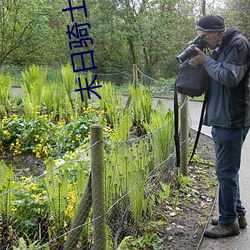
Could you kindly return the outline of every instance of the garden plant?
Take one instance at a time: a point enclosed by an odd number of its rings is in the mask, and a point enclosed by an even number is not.
[[[1,245],[9,249],[22,246],[46,249],[61,249],[64,244],[83,191],[87,183],[90,172],[89,131],[92,124],[102,124],[105,137],[105,185],[108,235],[113,240],[106,240],[110,249],[118,248],[124,237],[131,235],[131,240],[139,232],[144,220],[150,220],[154,201],[146,193],[149,176],[157,175],[155,168],[158,164],[169,157],[173,151],[172,131],[173,127],[173,113],[164,109],[160,102],[154,111],[152,107],[152,95],[149,89],[139,84],[135,85],[128,84],[129,91],[131,96],[131,106],[123,107],[121,103],[121,97],[117,94],[115,84],[102,82],[99,94],[103,99],[81,103],[78,96],[74,94],[75,78],[67,66],[61,68],[62,82],[46,83],[46,69],[34,65],[23,72],[23,82],[21,86],[24,92],[22,96],[13,97],[9,87],[10,81],[10,75],[1,76],[6,87],[6,97],[2,104],[5,109],[1,115],[0,138],[0,148],[2,157],[13,157],[24,154],[30,154],[38,159],[42,159],[44,164],[43,175],[33,176],[31,172],[23,176],[15,176],[15,168],[1,161],[0,211],[1,217],[0,223]],[[78,247],[87,247],[91,245],[92,226],[89,222],[84,228],[84,233]],[[158,171],[168,170],[169,164],[165,163]],[[12,103],[18,103],[18,107],[11,109]],[[80,77],[92,77],[83,75]],[[20,100],[15,102],[15,98]],[[120,217],[122,221],[116,219]]]

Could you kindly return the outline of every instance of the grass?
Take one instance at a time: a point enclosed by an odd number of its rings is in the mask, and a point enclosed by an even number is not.
[[[5,74],[9,72],[11,76],[13,79],[13,87],[20,87],[22,82],[23,82],[22,72],[25,70],[26,70],[30,67],[29,66],[25,66],[9,65],[2,65],[0,68],[0,75],[3,74]],[[59,67],[53,66],[55,67],[49,66],[48,65],[47,70],[48,68],[46,81],[48,84],[52,84],[54,82],[59,82],[60,80],[60,67],[58,66]],[[46,68],[46,66],[45,66],[41,68]]]

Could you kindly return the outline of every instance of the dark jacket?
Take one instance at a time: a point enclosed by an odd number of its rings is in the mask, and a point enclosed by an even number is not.
[[[208,95],[208,100],[205,117],[204,118],[204,125],[213,126],[217,126],[225,128],[238,128],[248,126],[250,126],[250,46],[248,41],[240,34],[240,30],[236,27],[233,27],[225,32],[218,50],[214,50],[212,57],[207,57],[203,64],[205,69],[211,78]]]

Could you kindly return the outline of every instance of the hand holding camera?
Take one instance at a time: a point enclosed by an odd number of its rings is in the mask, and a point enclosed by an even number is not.
[[[177,59],[179,63],[183,63],[183,62],[192,57],[196,57],[194,56],[198,55],[202,56],[200,58],[199,56],[200,60],[195,61],[199,64],[203,63],[204,59],[205,61],[205,55],[202,51],[209,46],[207,44],[201,37],[197,36],[190,44],[181,54],[177,56]],[[198,57],[196,58],[198,59]],[[199,49],[196,49],[197,48]]]

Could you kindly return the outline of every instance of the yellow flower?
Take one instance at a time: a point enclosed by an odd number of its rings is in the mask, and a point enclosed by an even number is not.
[[[12,213],[13,212],[17,211],[17,208],[13,207],[12,209]]]
[[[36,158],[41,158],[40,153],[38,152],[36,152]]]
[[[41,199],[41,193],[38,194],[34,195],[31,196],[37,201],[40,201]]]
[[[70,216],[68,217],[72,218],[74,217],[73,206],[72,205],[68,205],[66,209],[66,211],[64,211],[65,215]]]
[[[30,184],[26,186],[26,189],[29,191],[33,191],[37,190],[37,185],[33,183],[30,183]]]
[[[74,195],[72,195],[71,200],[72,203],[76,203],[76,196]]]
[[[46,147],[43,147],[43,150],[42,150],[46,157],[48,157],[48,152]]]
[[[8,130],[4,130],[3,133],[5,135],[9,135],[10,134]]]

